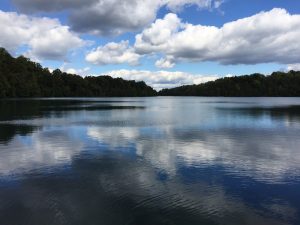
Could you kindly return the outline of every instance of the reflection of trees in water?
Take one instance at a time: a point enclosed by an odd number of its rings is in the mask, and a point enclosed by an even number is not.
[[[134,101],[111,101],[107,100],[101,101],[102,100],[96,101],[89,101],[66,99],[55,100],[37,99],[29,99],[27,100],[4,100],[0,101],[0,141],[7,142],[13,138],[16,134],[23,135],[32,133],[36,128],[36,126],[32,126],[29,124],[19,124],[14,120],[27,120],[41,118],[63,118],[68,116],[66,115],[75,111],[91,111],[114,110],[125,110],[144,109],[144,107],[137,105],[133,105]]]
[[[7,101],[0,101],[0,109],[1,107],[0,114],[0,120],[3,121],[18,119],[29,119],[29,118],[42,116],[40,109],[41,105],[41,101],[28,101],[9,100]]]
[[[18,135],[25,136],[34,132],[35,129],[37,129],[37,127],[28,125],[23,125],[5,124],[0,124],[0,144],[3,143],[5,144],[12,140],[14,136]]]
[[[70,105],[77,105],[83,103],[79,101],[65,100],[8,100],[6,101],[0,101],[0,109],[1,107],[0,116],[0,120],[5,121],[9,120],[28,119],[34,118],[45,117],[49,116],[49,111],[54,111],[60,107],[64,107]]]
[[[44,100],[14,100],[0,101],[0,109],[1,107],[0,116],[0,121],[22,119],[28,119],[42,117],[46,117],[51,116],[53,112],[58,116],[62,114],[61,116],[65,115],[64,112],[67,111],[93,110],[102,110],[125,109],[143,109],[144,107],[140,106],[132,105],[133,102],[119,101],[93,101],[71,100]]]
[[[27,120],[35,118],[49,117],[51,115],[51,111],[53,111],[57,108],[71,104],[79,103],[75,101],[62,101],[40,100],[4,100],[0,102],[0,122],[1,120],[0,127],[0,142],[8,143],[14,136],[19,135],[27,135],[33,133],[37,127],[29,124],[22,124],[14,123],[14,120]],[[56,114],[57,117],[62,115]]]
[[[232,108],[225,108],[218,107],[217,109],[221,111],[222,113],[226,113],[226,112],[231,115],[237,114],[241,116],[246,116],[257,117],[268,116],[273,119],[286,119],[290,121],[300,121],[300,106],[296,105],[295,106],[291,106],[273,107],[252,107]]]

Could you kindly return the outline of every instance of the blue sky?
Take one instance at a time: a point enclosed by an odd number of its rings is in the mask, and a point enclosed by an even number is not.
[[[0,40],[0,45],[16,56],[22,54],[34,60],[51,69],[58,68],[65,71],[82,75],[82,76],[108,74],[114,77],[121,77],[128,79],[142,80],[158,89],[186,84],[203,82],[225,76],[248,74],[258,72],[266,74],[279,70],[300,69],[299,45],[296,41],[300,39],[300,2],[295,0],[167,0],[50,0],[1,0],[0,5],[0,26],[2,33]]]

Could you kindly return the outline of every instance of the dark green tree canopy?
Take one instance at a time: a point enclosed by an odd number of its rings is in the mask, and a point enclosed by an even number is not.
[[[213,96],[236,97],[248,97],[271,96],[300,96],[300,72],[290,71],[286,73],[282,72],[274,72],[269,76],[265,76],[261,74],[256,73],[251,75],[239,76],[222,78],[215,81],[209,82],[203,84],[195,85],[188,85],[170,89],[165,89],[160,91],[158,95],[171,96]]]
[[[14,59],[5,49],[0,48],[0,98],[19,97],[91,97],[114,96],[153,96],[157,94],[155,90],[148,86],[143,82],[127,81],[120,78],[115,79],[109,76],[87,77],[84,78],[80,76],[66,73],[56,69],[51,73],[47,68],[43,68],[40,64],[31,61],[23,56]]]

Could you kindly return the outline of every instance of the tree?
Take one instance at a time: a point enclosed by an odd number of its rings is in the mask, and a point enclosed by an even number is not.
[[[40,64],[30,61],[28,58],[21,56],[17,58],[13,58],[5,49],[0,48],[0,98],[7,97],[91,97],[114,96],[155,96],[157,92],[143,82],[127,81],[120,78],[114,79],[108,76],[90,77],[84,78],[80,76],[63,72],[57,68],[51,74],[47,68],[43,68]]]

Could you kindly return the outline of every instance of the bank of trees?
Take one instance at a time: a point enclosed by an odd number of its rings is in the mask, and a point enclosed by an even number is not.
[[[157,92],[143,82],[127,81],[120,78],[113,78],[109,76],[103,76],[93,77],[89,76],[84,78],[80,76],[66,73],[59,70],[60,69],[55,70],[51,73],[47,68],[43,68],[40,64],[31,61],[27,58],[21,56],[17,58],[13,58],[5,49],[0,48],[0,98],[11,97],[94,97],[117,96],[155,96]]]
[[[268,76],[265,76],[261,74],[255,74],[242,76],[230,77],[223,78],[213,81],[197,85],[188,85],[170,89],[165,89],[159,92],[159,95],[170,96],[219,96],[236,97],[243,96],[247,97],[252,96],[256,97],[261,96],[300,96],[300,72],[290,71],[286,73],[282,72],[275,72]]]
[[[80,76],[66,73],[59,70],[55,70],[51,73],[47,68],[43,68],[40,64],[33,62],[22,56],[14,58],[4,49],[0,47],[0,98],[13,97],[96,97],[117,96],[153,96],[157,95],[168,96],[259,96],[300,96],[300,72],[290,71],[286,73],[282,72],[275,72],[268,76],[260,74],[221,78],[215,81],[197,85],[188,85],[175,88],[162,90],[158,93],[152,88],[148,86],[143,82],[127,81],[120,78],[114,78],[107,76],[101,76],[95,77],[89,76],[84,78]]]

